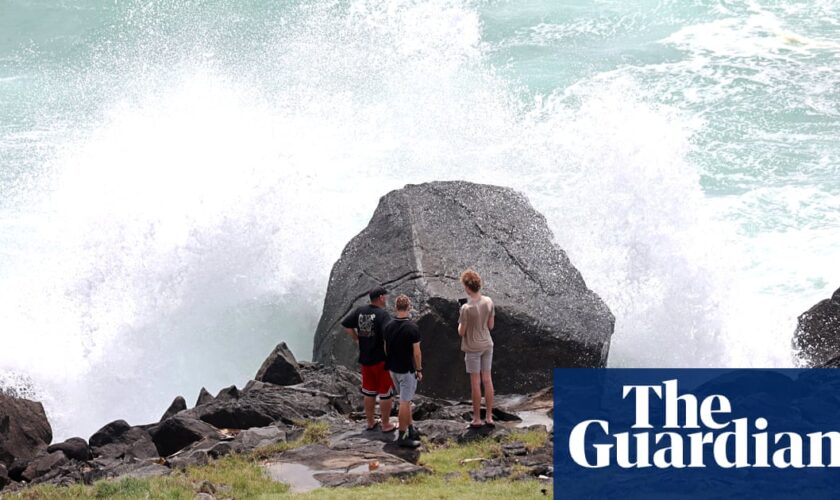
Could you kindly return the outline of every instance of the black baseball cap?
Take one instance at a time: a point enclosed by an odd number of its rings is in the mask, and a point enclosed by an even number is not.
[[[372,301],[380,297],[380,296],[387,295],[388,291],[382,286],[378,286],[370,290],[369,295],[370,300]]]

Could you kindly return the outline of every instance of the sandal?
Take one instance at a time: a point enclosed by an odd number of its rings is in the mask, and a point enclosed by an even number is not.
[[[381,428],[381,432],[386,433],[390,433],[398,429],[398,426],[396,425],[392,425],[391,427],[387,429],[383,427]]]
[[[373,432],[373,431],[377,430],[378,427],[380,427],[380,422],[378,421],[376,421],[373,426],[367,426],[365,430],[369,432]]]

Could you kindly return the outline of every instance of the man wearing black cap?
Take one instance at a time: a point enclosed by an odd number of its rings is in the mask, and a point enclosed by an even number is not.
[[[385,325],[391,321],[391,315],[385,310],[387,290],[382,287],[377,287],[369,292],[370,303],[355,309],[342,320],[341,324],[359,346],[359,361],[361,365],[362,383],[361,391],[364,397],[365,412],[367,420],[367,430],[374,430],[377,425],[375,418],[376,397],[379,396],[383,432],[391,432],[398,427],[390,423],[390,418],[394,388],[390,374],[385,365],[384,339],[383,334]]]

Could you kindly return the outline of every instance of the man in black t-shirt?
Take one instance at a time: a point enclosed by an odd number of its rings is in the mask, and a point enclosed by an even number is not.
[[[420,446],[419,436],[412,423],[411,403],[416,391],[417,383],[422,380],[422,363],[420,345],[420,334],[419,329],[409,316],[411,304],[409,298],[405,295],[399,295],[396,300],[396,317],[385,328],[385,340],[386,362],[392,378],[398,390],[400,400],[399,411],[399,432],[397,444],[404,447],[415,448]]]
[[[397,428],[390,423],[390,417],[394,387],[389,373],[386,368],[383,334],[385,326],[391,321],[391,315],[384,309],[388,292],[380,286],[369,292],[370,304],[356,308],[342,320],[341,324],[359,346],[359,362],[361,366],[362,382],[361,391],[364,397],[365,414],[367,419],[367,430],[371,431],[376,429],[375,413],[376,399],[379,396],[383,432],[391,432]]]

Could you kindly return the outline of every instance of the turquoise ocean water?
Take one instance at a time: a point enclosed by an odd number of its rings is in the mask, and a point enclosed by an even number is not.
[[[28,387],[47,407],[59,437],[87,435],[115,417],[139,423],[157,418],[176,394],[192,398],[203,384],[212,390],[248,379],[277,340],[286,340],[300,357],[308,358],[330,267],[349,238],[362,229],[383,193],[408,183],[440,179],[465,179],[513,186],[529,195],[591,287],[605,299],[618,319],[609,363],[614,366],[793,366],[797,361],[789,346],[797,315],[840,286],[840,4],[834,1],[708,0],[664,1],[344,1],[338,2],[0,0],[0,384]]]

